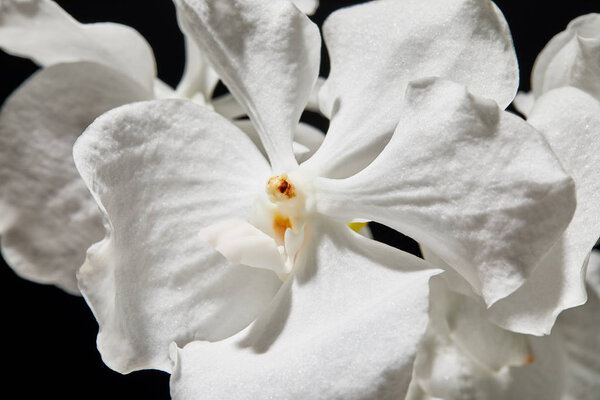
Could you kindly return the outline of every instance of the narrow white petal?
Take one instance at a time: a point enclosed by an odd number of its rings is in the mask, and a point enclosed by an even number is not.
[[[301,114],[305,107],[318,75],[320,55],[320,38],[317,27],[289,1],[237,0],[221,0],[217,2],[204,0],[177,0],[182,23],[203,53],[208,59],[232,94],[237,98],[254,124],[275,171],[280,172],[293,168],[297,165],[292,152],[292,137]]]

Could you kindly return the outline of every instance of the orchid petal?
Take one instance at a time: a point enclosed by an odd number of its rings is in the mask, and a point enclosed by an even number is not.
[[[518,86],[518,71],[516,57],[507,23],[498,8],[489,0],[383,0],[341,9],[330,16],[323,26],[323,34],[331,59],[331,71],[320,94],[320,108],[331,120],[331,126],[323,147],[311,161],[329,177],[346,177],[358,171],[373,160],[390,138],[401,116],[403,96],[409,81],[420,78],[437,76],[464,84],[474,94],[495,100],[503,109],[512,101]]]
[[[8,263],[19,275],[37,282],[54,284],[73,294],[79,294],[75,273],[84,261],[87,247],[102,237],[103,225],[96,205],[79,176],[72,161],[72,145],[88,124],[105,111],[122,104],[144,99],[148,94],[142,87],[116,71],[96,63],[80,62],[54,65],[38,71],[8,98],[0,114],[0,200],[7,207],[0,215],[2,250]]]
[[[522,284],[536,264],[556,241],[569,222],[575,207],[573,181],[567,176],[544,140],[531,126],[512,114],[500,110],[494,102],[471,95],[463,86],[444,80],[427,79],[410,83],[402,111],[403,117],[390,143],[375,161],[362,171],[347,179],[318,178],[314,181],[318,195],[317,209],[323,214],[341,218],[349,215],[382,223],[410,236],[432,250],[459,272],[484,299],[488,306],[513,292]]]
[[[242,105],[254,124],[269,157],[275,173],[294,168],[297,164],[292,151],[292,137],[302,112],[305,107],[318,75],[320,55],[320,37],[317,27],[289,1],[239,0],[177,0],[182,23],[193,37],[199,48],[209,60],[225,84]]]
[[[277,291],[281,283],[274,272],[230,264],[198,236],[203,228],[223,219],[244,218],[252,211],[253,200],[262,190],[270,172],[266,161],[245,134],[214,112],[188,101],[158,100],[124,106],[104,114],[91,125],[75,144],[74,155],[77,167],[107,218],[109,226],[106,238],[89,249],[87,259],[78,276],[81,290],[99,322],[98,347],[105,362],[112,368],[122,373],[144,368],[171,370],[167,347],[174,341],[181,346],[195,339],[218,340],[236,333],[252,321]]]
[[[380,243],[361,237],[342,224],[324,220],[313,231],[314,254],[310,255],[304,267],[293,271],[270,306],[253,325],[237,335],[217,343],[193,342],[177,352],[177,364],[171,380],[171,395],[174,400],[202,399],[229,399],[284,398],[329,399],[404,398],[407,388],[415,350],[427,323],[428,281],[433,272],[425,262]]]
[[[595,251],[591,253],[587,271],[587,286],[588,300],[584,305],[565,312],[559,316],[556,329],[564,339],[569,365],[567,377],[568,390],[565,400],[594,400],[600,392],[600,336],[597,332],[600,332],[600,252]]]
[[[58,63],[81,61],[98,62],[126,75],[148,90],[151,90],[156,72],[154,57],[150,46],[138,32],[128,26],[110,23],[80,24],[69,15],[54,2],[49,0],[33,0],[29,1],[3,0],[0,5],[0,48],[8,53],[18,56],[30,58],[44,67]]]
[[[600,14],[587,14],[579,17],[570,22],[566,30],[558,34],[552,39],[548,43],[538,56],[532,72],[531,85],[536,98],[553,89],[565,86],[573,86],[585,91],[600,100]]]
[[[600,102],[591,96],[575,88],[561,88],[549,92],[538,99],[528,121],[543,133],[567,172],[572,176],[576,184],[577,207],[572,221],[560,239],[538,265],[528,280],[517,292],[493,306],[490,310],[493,321],[506,328],[514,331],[538,335],[549,333],[559,313],[568,308],[582,304],[585,300],[584,272],[583,267],[587,257],[600,235],[600,168],[600,143],[598,134],[600,130]]]

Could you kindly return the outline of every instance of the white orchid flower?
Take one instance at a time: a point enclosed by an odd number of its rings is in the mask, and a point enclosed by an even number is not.
[[[189,98],[232,117],[244,113],[229,94],[210,102],[219,78],[192,42],[186,38],[186,68],[180,84],[174,91],[157,78],[154,57],[148,44],[135,30],[123,25],[111,23],[80,24],[51,0],[34,0],[30,1],[2,0],[0,4],[0,48],[10,54],[30,58],[43,68],[26,81],[4,104],[0,117],[0,233],[2,237],[2,252],[8,264],[21,276],[37,282],[54,284],[73,294],[79,294],[75,275],[85,258],[85,250],[93,243],[101,239],[104,231],[100,213],[79,176],[72,161],[72,145],[90,122],[109,109],[132,102],[165,97]],[[296,136],[295,151],[300,160],[309,157],[322,140],[322,133],[305,124],[299,124]],[[318,6],[318,1],[303,1],[298,4],[311,13]],[[247,134],[257,136],[251,129]]]
[[[531,77],[531,92],[527,93],[520,92],[515,99],[514,105],[523,115],[528,115],[533,107],[536,100],[550,90],[566,86],[573,86],[585,91],[600,100],[600,14],[592,13],[574,19],[568,25],[566,30],[553,37],[539,54],[535,62]]]
[[[332,121],[324,143],[313,157],[299,166],[293,156],[291,134],[318,75],[320,37],[314,25],[286,2],[252,0],[206,1],[181,0],[179,4],[183,23],[233,94],[240,100],[259,134],[268,162],[240,130],[218,114],[189,102],[162,100],[123,106],[99,117],[77,141],[74,151],[76,165],[107,218],[107,238],[91,247],[79,275],[80,286],[101,325],[97,344],[106,364],[122,373],[141,368],[173,369],[167,350],[173,341],[172,356],[176,361],[172,390],[174,398],[255,398],[261,396],[302,398],[400,396],[406,391],[415,349],[426,325],[429,266],[411,256],[354,234],[344,224],[356,218],[378,221],[414,236],[451,258],[482,261],[460,270],[492,299],[518,287],[518,272],[532,255],[541,256],[569,222],[574,207],[572,184],[539,134],[524,121],[502,110],[516,93],[516,62],[506,23],[495,6],[487,1],[436,1],[434,5],[415,1],[379,1],[338,11],[325,24],[324,33],[333,63],[320,98]],[[423,75],[448,77],[461,83],[432,78],[408,82]],[[554,216],[540,225],[539,214]],[[321,378],[305,385],[317,370]]]
[[[446,288],[442,279],[432,280],[431,305],[431,321],[418,353],[407,400],[428,400],[499,399],[590,400],[596,399],[600,390],[600,294],[600,253],[595,251],[591,253],[587,270],[587,285],[588,299],[586,304],[563,312],[558,318],[550,336],[539,337],[516,334],[502,329],[486,321],[484,307],[476,303],[471,297],[452,292]]]

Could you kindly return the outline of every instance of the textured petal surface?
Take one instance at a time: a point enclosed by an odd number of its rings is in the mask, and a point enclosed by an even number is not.
[[[553,89],[565,86],[573,86],[586,91],[600,100],[600,14],[588,14],[577,18],[570,22],[566,30],[555,36],[540,53],[533,68],[531,83],[533,92],[536,98]]]
[[[348,176],[373,160],[391,136],[400,117],[402,98],[409,81],[420,78],[437,76],[465,84],[473,94],[496,100],[503,109],[512,101],[518,87],[518,71],[516,57],[506,21],[494,4],[487,0],[381,0],[340,10],[330,15],[323,28],[323,34],[331,59],[331,72],[320,94],[321,109],[332,121],[324,146],[312,162],[324,167],[332,177]],[[352,163],[345,162],[351,157]]]
[[[178,352],[178,362],[172,378],[171,393],[174,400],[202,399],[247,399],[266,398],[291,399],[402,399],[406,392],[416,346],[424,331],[427,320],[428,281],[433,271],[423,261],[382,244],[359,236],[341,224],[325,221],[314,232],[315,252],[308,257],[306,266],[292,273],[266,312],[250,328],[219,343],[193,342]]]
[[[318,75],[320,56],[320,39],[318,28],[289,1],[239,0],[176,0],[179,6],[182,23],[190,33],[231,92],[244,107],[259,134],[275,172],[281,172],[297,165],[292,153],[292,137],[301,114],[305,107]]]
[[[590,257],[587,273],[587,288],[588,300],[584,305],[567,311],[559,316],[557,323],[557,333],[563,336],[567,353],[569,365],[567,379],[567,395],[564,400],[595,400],[600,392],[600,262],[600,252],[594,251]]]
[[[585,300],[584,272],[583,267],[589,253],[600,236],[600,130],[600,103],[589,95],[575,88],[562,88],[550,92],[538,99],[528,121],[543,133],[567,172],[572,176],[576,184],[577,207],[572,221],[560,239],[538,265],[529,279],[517,292],[490,308],[492,318],[495,322],[511,330],[538,335],[549,333],[558,314],[565,309],[582,304]]]
[[[98,62],[114,69],[128,76],[149,90],[151,90],[156,71],[152,50],[143,37],[135,30],[123,25],[111,23],[80,24],[70,16],[55,3],[49,0],[1,0],[0,5],[0,48],[5,51],[14,55],[30,58],[40,65],[45,66],[63,62],[88,61]]]
[[[321,213],[342,218],[349,215],[382,223],[412,237],[436,253],[462,275],[485,300],[489,305],[513,292],[522,284],[536,264],[558,238],[569,222],[575,207],[573,181],[566,175],[541,135],[518,117],[500,110],[494,102],[471,95],[463,86],[445,80],[425,79],[410,84],[402,111],[403,117],[390,143],[376,160],[361,172],[347,179],[317,179],[315,185],[319,199],[317,206]]]
[[[87,247],[102,237],[103,229],[100,214],[95,203],[78,174],[72,159],[72,146],[76,139],[97,116],[110,109],[126,103],[144,99],[147,92],[130,79],[114,70],[98,64],[80,63],[57,64],[39,71],[27,81],[6,101],[0,114],[0,202],[7,207],[0,215],[2,251],[8,263],[19,275],[37,282],[55,284],[72,293],[78,293],[75,273],[84,261]]]
[[[199,237],[201,229],[222,219],[248,218],[253,200],[263,189],[269,174],[268,164],[244,133],[217,114],[191,102],[165,100],[127,105],[105,114],[94,122],[78,140],[74,148],[75,164],[106,215],[109,226],[106,238],[91,248],[79,275],[80,286],[100,325],[98,347],[105,362],[112,368],[122,372],[145,368],[171,370],[167,347],[173,341],[182,346],[194,339],[215,340],[234,334],[250,323],[274,295],[281,283],[273,272],[248,267],[231,265]]]

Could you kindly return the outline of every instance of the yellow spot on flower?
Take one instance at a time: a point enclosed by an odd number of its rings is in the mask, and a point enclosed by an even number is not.
[[[280,244],[284,244],[285,233],[288,228],[292,228],[292,224],[289,218],[286,217],[279,214],[275,214],[273,220],[273,227],[276,241]]]
[[[352,230],[358,233],[359,231],[365,227],[368,223],[366,222],[351,222],[347,224]]]

